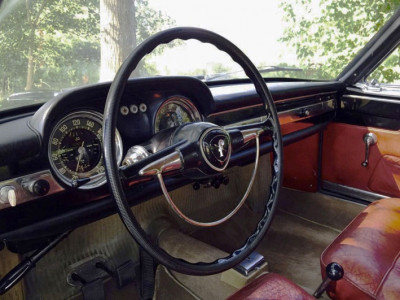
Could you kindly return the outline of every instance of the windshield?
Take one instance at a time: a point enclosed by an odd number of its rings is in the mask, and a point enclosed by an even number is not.
[[[179,26],[194,26],[212,30],[226,37],[244,51],[255,64],[265,78],[295,78],[313,80],[329,80],[335,78],[345,66],[396,10],[395,1],[384,1],[371,5],[369,0],[350,1],[346,0],[290,0],[276,1],[254,0],[245,2],[222,0],[183,1],[175,0],[133,0],[129,1],[107,0],[79,0],[75,1],[53,0],[46,1],[26,0],[3,0],[0,9],[0,109],[46,101],[72,87],[112,80],[120,65],[134,47],[149,36],[163,29]],[[158,48],[145,58],[134,73],[132,77],[141,77],[161,75],[190,75],[206,81],[227,80],[246,76],[237,65],[225,54],[210,45],[191,40],[187,41],[176,41]]]

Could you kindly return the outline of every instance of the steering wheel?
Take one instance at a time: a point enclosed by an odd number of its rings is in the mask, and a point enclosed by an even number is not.
[[[221,272],[233,267],[248,256],[255,249],[266,233],[272,220],[282,180],[282,140],[277,112],[269,91],[262,77],[253,64],[241,50],[228,40],[218,34],[203,29],[187,27],[179,27],[166,30],[154,35],[135,48],[122,65],[117,73],[108,93],[104,113],[103,136],[103,149],[106,174],[111,192],[115,200],[118,212],[122,221],[131,235],[141,247],[157,261],[168,268],[179,272],[191,275],[209,275]],[[193,263],[171,256],[152,241],[141,227],[131,210],[126,197],[120,176],[120,172],[129,170],[130,167],[120,168],[117,164],[115,148],[115,132],[120,102],[129,77],[138,64],[145,55],[152,52],[157,46],[171,42],[176,39],[186,40],[195,39],[204,43],[208,43],[227,53],[233,60],[241,66],[254,85],[257,92],[263,101],[266,119],[262,122],[244,127],[226,129],[211,123],[201,122],[185,124],[169,131],[168,139],[169,145],[164,149],[145,158],[146,165],[137,172],[139,176],[157,176],[163,192],[169,204],[178,215],[189,223],[199,226],[215,226],[227,220],[237,211],[247,198],[254,180],[257,171],[259,151],[259,135],[264,133],[269,134],[273,144],[272,151],[273,155],[272,174],[269,199],[265,199],[265,210],[254,232],[249,236],[244,245],[227,256],[208,263],[203,262]],[[223,172],[228,166],[231,153],[238,151],[251,140],[255,140],[257,149],[253,173],[246,191],[242,199],[232,212],[218,221],[207,223],[198,222],[189,218],[180,211],[173,202],[163,181],[163,175],[167,176],[172,171],[178,172],[182,175],[191,179],[202,178]]]

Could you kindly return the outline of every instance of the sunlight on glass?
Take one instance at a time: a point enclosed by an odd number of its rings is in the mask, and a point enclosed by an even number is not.
[[[153,75],[183,75],[194,76],[201,79],[207,79],[218,74],[240,71],[241,67],[231,59],[229,55],[221,51],[212,45],[193,40],[187,41],[182,41],[178,40],[177,43],[170,44],[160,51],[156,50],[154,54],[149,56],[146,60],[146,65],[152,66],[154,73]],[[242,73],[240,77],[244,77]]]
[[[222,0],[218,1],[144,0],[127,1],[109,0],[44,1],[32,0],[21,1],[3,0],[0,9],[0,109],[43,102],[73,87],[112,80],[123,61],[137,45],[156,32],[178,26],[194,26],[214,31],[232,41],[253,61],[265,78],[328,80],[334,79],[356,54],[393,13],[397,7],[392,1],[368,5],[368,0],[357,0],[362,4],[358,5],[346,0],[291,0],[275,1],[255,0],[244,2]],[[239,66],[223,53],[212,46],[193,41],[175,41],[169,45],[157,48],[155,52],[146,57],[131,76],[140,77],[160,75],[183,75],[194,76],[205,81],[226,80],[245,77]]]

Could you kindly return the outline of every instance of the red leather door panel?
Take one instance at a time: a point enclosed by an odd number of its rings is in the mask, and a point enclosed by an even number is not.
[[[322,171],[322,180],[328,181],[360,189],[390,196],[400,196],[400,132],[382,129],[367,127],[338,123],[330,123],[324,133],[323,148]],[[366,168],[361,165],[365,157],[365,144],[362,137],[368,132],[376,133],[377,139],[377,143],[370,148],[369,163]]]

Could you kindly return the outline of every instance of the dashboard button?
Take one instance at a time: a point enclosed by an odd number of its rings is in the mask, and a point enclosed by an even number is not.
[[[136,114],[137,114],[139,110],[138,106],[133,104],[134,105],[130,105],[130,109],[131,113]]]
[[[142,103],[141,103],[139,107],[140,111],[144,113],[145,112],[147,111],[147,107],[146,104]]]
[[[129,108],[126,106],[121,106],[120,109],[121,114],[125,116],[129,114]]]

